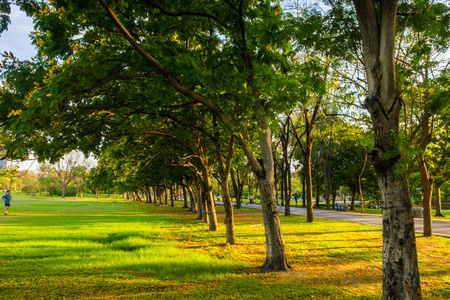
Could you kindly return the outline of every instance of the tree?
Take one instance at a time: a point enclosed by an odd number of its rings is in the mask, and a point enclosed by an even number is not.
[[[401,155],[394,138],[399,132],[399,116],[402,106],[402,99],[397,86],[395,53],[396,27],[398,1],[353,0],[354,5],[361,35],[365,72],[367,78],[368,94],[364,104],[371,116],[374,135],[375,148],[370,153],[371,161],[375,168],[382,199],[383,225],[383,299],[421,299],[421,294],[414,226],[410,196],[406,177],[398,175],[397,168]]]
[[[65,198],[67,186],[76,178],[79,169],[81,165],[84,160],[82,153],[76,151],[72,151],[66,155],[52,166],[51,171],[46,175],[57,185],[61,188],[62,192],[61,198]]]
[[[200,105],[214,113],[227,130],[233,132],[259,182],[265,228],[267,256],[261,270],[287,270],[286,256],[275,197],[273,179],[274,175],[270,123],[275,111],[299,101],[297,81],[288,71],[289,65],[285,55],[290,55],[289,32],[292,28],[288,26],[279,6],[267,1],[233,3],[229,2],[191,1],[182,7],[172,1],[149,1],[108,2],[101,0],[92,2],[78,1],[56,1],[54,6],[41,7],[34,15],[39,31],[35,38],[47,73],[26,92],[33,108],[20,106],[23,110],[20,114],[21,120],[35,121],[31,125],[14,127],[26,137],[25,143],[32,146],[38,155],[49,156],[75,146],[89,151],[102,147],[106,137],[110,138],[118,134],[127,134],[126,124],[132,123],[128,116],[139,114],[153,116],[165,107],[192,108]],[[248,123],[258,133],[257,148],[241,133]],[[42,143],[41,130],[50,127],[50,122],[60,124],[45,132],[52,137]],[[38,119],[32,117],[37,112],[48,117]],[[269,20],[272,26],[265,26]]]

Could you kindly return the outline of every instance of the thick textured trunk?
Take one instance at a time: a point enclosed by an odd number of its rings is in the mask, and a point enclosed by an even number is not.
[[[204,197],[206,204],[208,215],[209,223],[209,230],[212,231],[217,231],[218,229],[218,225],[215,206],[214,199],[212,192],[213,189],[210,181],[210,177],[209,172],[205,166],[202,166],[202,189],[203,187],[202,193]]]
[[[265,230],[266,244],[266,259],[261,269],[263,271],[287,271],[288,265],[286,261],[286,258],[284,242],[281,230],[280,222],[277,208],[277,204],[274,193],[274,187],[273,180],[269,179],[259,179],[261,196],[261,200]]]
[[[426,164],[423,153],[418,154],[418,161],[421,178],[423,186],[423,198],[422,202],[423,210],[423,219],[424,225],[423,234],[425,237],[429,237],[432,235],[431,204],[433,187],[434,179],[429,176]]]
[[[231,173],[232,185],[236,200],[236,208],[239,209],[241,208],[241,198],[243,186],[243,184],[241,184],[241,182],[239,174],[237,174],[237,178],[236,179],[233,173]]]
[[[291,194],[289,190],[288,177],[290,176],[288,175],[290,166],[288,162],[286,160],[285,162],[284,183],[285,197],[285,216],[290,216],[290,204]]]
[[[302,173],[302,206],[305,207],[306,205],[306,175],[306,169],[304,166],[304,169]]]
[[[316,184],[316,194],[315,192],[316,196],[315,199],[316,203],[316,207],[319,208],[320,202],[320,185],[318,184]]]
[[[361,207],[361,213],[364,213],[364,202],[362,188],[361,182],[361,178],[362,177],[358,176],[358,183],[360,199]]]
[[[194,201],[196,202],[197,208],[197,220],[202,220],[202,222],[206,223],[203,219],[203,209],[202,200],[201,189],[198,187],[197,186]]]
[[[199,206],[199,210],[201,210],[201,212],[199,215],[201,216],[202,220],[202,222],[207,224],[209,223],[208,214],[208,208],[206,205],[206,196],[203,190],[203,188],[201,184],[200,185],[198,199]]]
[[[184,203],[183,208],[188,208],[189,206],[188,207],[188,202],[186,188],[185,186],[182,186],[182,190]]]
[[[167,205],[168,205],[168,201],[167,188],[165,186],[165,181],[164,183],[164,204]]]
[[[383,299],[421,299],[421,292],[415,239],[414,224],[411,201],[406,177],[401,177],[395,172],[401,153],[396,146],[395,138],[399,131],[399,117],[402,106],[402,101],[397,87],[395,50],[396,32],[397,0],[374,0],[353,0],[357,16],[363,47],[363,55],[368,87],[368,96],[365,100],[364,105],[371,115],[374,135],[374,148],[370,154],[372,163],[376,170],[382,202],[383,226]]]
[[[436,209],[436,217],[444,217],[443,213],[442,215],[441,202],[441,194],[440,187],[437,183],[435,186],[435,197],[436,201],[435,205]]]
[[[324,191],[326,203],[326,209],[329,210],[330,210],[330,193],[329,191],[330,187],[329,181],[330,183],[329,176],[330,178],[330,173],[328,157],[326,156],[325,155],[323,162],[323,167],[324,183],[324,187],[325,191]]]
[[[201,203],[201,210],[202,222],[208,224],[209,224],[209,220],[208,209],[206,202],[207,202],[207,197],[205,192],[204,191],[203,187],[201,187],[201,191],[199,195],[199,199]]]
[[[189,184],[188,183],[187,188],[189,194],[190,202],[190,210],[191,210],[193,214],[197,213],[197,203],[194,194],[192,186]]]
[[[307,222],[313,222],[314,219],[313,214],[313,209],[312,188],[311,167],[311,148],[307,147],[307,150],[305,154],[304,152],[304,162],[305,174],[306,192],[306,196],[307,216]]]
[[[380,188],[382,202],[383,228],[383,299],[421,299],[420,282],[419,278],[414,224],[412,213],[412,209],[407,180],[406,178],[395,180],[390,179],[394,176],[393,169],[384,176],[379,176],[378,180]]]
[[[286,254],[277,205],[277,200],[275,197],[274,174],[274,163],[272,149],[271,131],[265,119],[258,119],[258,127],[261,129],[259,133],[259,144],[261,152],[261,159],[258,161],[254,155],[250,152],[248,148],[244,148],[249,159],[251,167],[260,185],[261,201],[262,211],[265,230],[266,246],[266,259],[260,271],[287,271],[288,265],[286,259]],[[264,111],[261,103],[256,101],[255,107],[260,113]]]
[[[228,244],[235,245],[234,219],[233,206],[228,187],[228,174],[223,175],[225,176],[221,176],[222,198],[223,204],[224,202],[225,214],[225,219],[224,223],[226,227],[226,241]]]
[[[353,211],[355,210],[355,205],[354,207],[356,194],[356,189],[352,190],[351,208],[349,209]]]

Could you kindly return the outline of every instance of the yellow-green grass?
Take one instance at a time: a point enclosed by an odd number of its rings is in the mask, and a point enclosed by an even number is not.
[[[236,231],[237,245],[226,245],[222,206],[218,208],[220,226],[218,232],[209,232],[207,225],[195,220],[195,215],[180,207],[167,207],[113,199],[71,199],[32,197],[14,195],[10,215],[0,217],[2,232],[0,236],[0,299],[374,299],[381,299],[381,253],[382,241],[381,228],[350,223],[316,219],[313,223],[307,223],[303,217],[281,217],[288,260],[292,268],[288,273],[259,273],[257,268],[263,264],[265,257],[264,233],[260,211],[247,209],[236,210]],[[449,259],[450,239],[438,237],[424,238],[418,235],[417,242],[423,293],[425,299],[447,299],[450,295],[450,263]]]

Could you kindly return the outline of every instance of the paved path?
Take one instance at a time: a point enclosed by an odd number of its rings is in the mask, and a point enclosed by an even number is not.
[[[353,212],[349,212],[330,210],[318,209],[314,209],[313,213],[315,218],[329,219],[331,220],[346,221],[358,223],[366,225],[371,225],[378,226],[382,227],[382,219],[381,215],[365,214],[357,213]],[[433,235],[437,235],[446,237],[450,238],[450,221],[446,221],[432,220],[432,229]],[[303,216],[306,216],[306,208],[300,207],[291,206],[291,214]],[[423,219],[419,218],[415,218],[415,227],[416,233],[423,233]],[[257,209],[261,209],[261,205],[257,204],[250,204],[244,203],[243,207],[253,208]],[[278,211],[284,213],[284,207],[278,206]]]

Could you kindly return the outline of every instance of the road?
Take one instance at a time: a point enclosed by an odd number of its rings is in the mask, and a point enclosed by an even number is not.
[[[330,210],[318,209],[314,209],[314,217],[318,218],[341,221],[346,221],[353,222],[366,225],[372,225],[382,227],[382,217],[379,215],[357,213],[353,212],[349,212]],[[432,220],[432,234],[445,237],[450,238],[450,221],[446,221]],[[291,206],[291,214],[303,216],[306,216],[306,208],[300,207]],[[416,233],[423,233],[423,219],[419,218],[415,218],[415,227]],[[261,205],[257,204],[252,204],[244,203],[242,207],[261,209]],[[284,213],[284,207],[277,206],[280,213]]]

